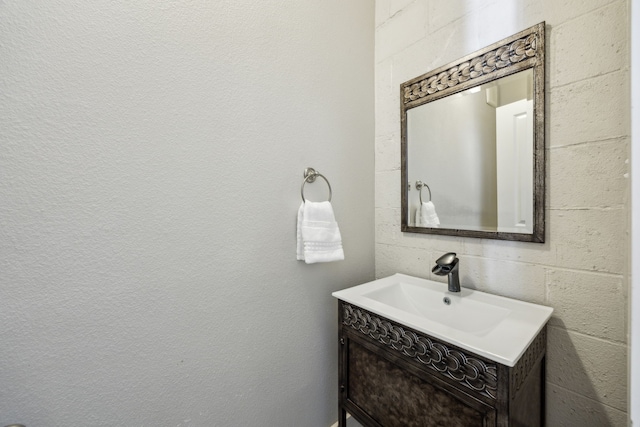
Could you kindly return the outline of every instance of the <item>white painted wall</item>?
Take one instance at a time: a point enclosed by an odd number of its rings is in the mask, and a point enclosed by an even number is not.
[[[496,0],[479,2],[472,0],[376,0],[376,276],[401,272],[443,281],[447,279],[429,275],[433,261],[445,251],[455,251],[461,259],[461,283],[465,286],[553,306],[555,310],[549,329],[547,374],[547,426],[626,426],[628,417],[627,318],[629,233],[627,221],[629,210],[627,167],[630,129],[629,108],[630,77],[628,0],[594,0],[582,1]],[[547,145],[546,244],[537,244],[400,233],[400,163],[399,84],[542,21],[547,21],[547,88],[546,125]]]
[[[289,1],[121,1],[0,1],[0,336],[0,426],[19,421],[31,427],[68,426],[328,426],[337,419],[337,309],[329,293],[373,278],[373,78],[374,6],[369,0],[309,2]],[[332,183],[335,214],[342,229],[346,261],[308,266],[295,260],[295,222],[304,167],[317,167]],[[309,194],[326,190],[311,184]]]

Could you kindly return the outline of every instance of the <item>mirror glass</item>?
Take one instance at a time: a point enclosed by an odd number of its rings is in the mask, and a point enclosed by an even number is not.
[[[532,49],[522,55],[525,59],[497,68],[498,73],[487,72],[475,82],[471,77],[465,82],[460,82],[460,67],[472,63],[467,57],[404,84],[401,93],[407,101],[402,109],[403,231],[537,242],[544,242],[544,170],[543,81],[544,66],[541,46],[534,43]],[[532,44],[529,32],[545,28],[541,24],[471,55],[480,58],[485,71],[498,50],[506,44],[506,58],[518,51],[511,46],[523,39],[524,53]],[[455,84],[447,83],[441,92],[429,99],[430,78],[442,83],[443,75],[458,78]],[[410,95],[416,91],[416,79],[421,86],[413,100]],[[540,37],[539,33],[533,32],[533,37]]]

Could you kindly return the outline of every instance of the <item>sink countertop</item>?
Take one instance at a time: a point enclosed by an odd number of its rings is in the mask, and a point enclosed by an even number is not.
[[[331,295],[337,298],[414,329],[485,357],[496,362],[513,367],[536,336],[545,325],[553,312],[552,308],[487,293],[462,287],[460,292],[448,292],[447,284],[400,274],[394,275],[335,292]],[[446,297],[450,304],[443,302]]]

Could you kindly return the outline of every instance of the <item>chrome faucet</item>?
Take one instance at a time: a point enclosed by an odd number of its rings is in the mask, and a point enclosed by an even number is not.
[[[447,253],[436,260],[436,265],[433,267],[432,272],[441,276],[448,276],[448,292],[460,292],[459,269],[458,270],[459,260],[456,256],[456,253]]]

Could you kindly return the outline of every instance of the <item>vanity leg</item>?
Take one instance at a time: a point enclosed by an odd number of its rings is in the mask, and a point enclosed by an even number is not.
[[[542,357],[541,366],[541,376],[540,380],[541,384],[541,391],[540,396],[541,406],[540,410],[541,410],[540,418],[541,422],[540,423],[541,427],[545,427],[546,425],[546,365],[546,355]]]
[[[338,427],[345,427],[347,426],[346,422],[347,414],[346,410],[344,410],[341,406],[339,409],[339,414]]]

